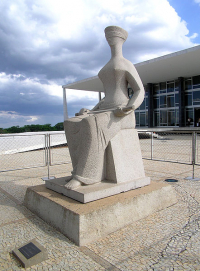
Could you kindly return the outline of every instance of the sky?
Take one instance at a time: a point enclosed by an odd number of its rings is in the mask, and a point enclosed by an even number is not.
[[[0,7],[0,127],[4,128],[34,124],[45,124],[50,123],[52,126],[63,121],[62,86],[77,81],[97,75],[99,70],[110,60],[110,49],[105,39],[104,28],[110,25],[117,25],[128,31],[129,35],[123,47],[123,55],[134,64],[140,62],[177,51],[192,47],[200,44],[200,0],[72,0],[0,0]],[[98,93],[68,90],[67,94],[69,118],[71,117],[83,107],[91,109],[98,101]]]

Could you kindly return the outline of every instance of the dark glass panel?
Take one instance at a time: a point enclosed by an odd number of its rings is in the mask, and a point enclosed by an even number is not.
[[[158,94],[159,92],[159,84],[154,84],[153,87],[153,92],[154,94]]]
[[[179,106],[179,93],[176,93],[175,96],[175,106]]]
[[[146,126],[148,126],[148,111],[146,111]]]
[[[165,108],[167,105],[167,100],[166,102],[167,98],[164,94],[164,96],[160,96],[160,108]]]
[[[185,105],[187,106],[191,106],[192,104],[192,93],[186,93],[185,98]]]
[[[160,110],[160,126],[167,126],[167,110]]]
[[[176,126],[179,126],[179,109],[177,109],[175,110],[176,114]]]
[[[200,105],[200,91],[194,91],[193,94],[193,105]]]
[[[145,113],[140,113],[140,126],[145,126],[146,125],[145,120]]]
[[[131,99],[133,95],[133,91],[132,88],[128,88],[128,93],[129,99]]]
[[[159,126],[159,112],[158,111],[154,111],[154,124],[155,128],[157,126]]]
[[[168,111],[168,126],[175,126],[175,111]]]
[[[174,82],[169,82],[171,83],[167,83],[167,92],[169,93],[170,92],[174,92]]]
[[[154,98],[154,108],[157,109],[159,108],[159,98]]]
[[[140,106],[140,110],[144,110],[145,108],[145,98]]]
[[[177,79],[175,82],[175,88],[176,90],[179,86],[179,83]]]
[[[193,79],[193,85],[200,85],[200,75],[198,76],[194,76]]]
[[[168,95],[167,98],[167,107],[174,107],[175,106],[174,101],[174,96],[170,95]]]
[[[191,79],[187,79],[186,81],[185,79],[185,90],[193,89],[192,88],[192,83]]]
[[[146,109],[148,109],[148,96],[146,96]]]
[[[160,93],[166,93],[166,82],[162,83],[160,83]]]
[[[186,126],[193,126],[194,124],[194,116],[193,109],[186,109]]]
[[[139,126],[139,112],[135,112],[136,125]]]
[[[200,84],[198,85],[193,85],[193,89],[195,89],[200,88]]]

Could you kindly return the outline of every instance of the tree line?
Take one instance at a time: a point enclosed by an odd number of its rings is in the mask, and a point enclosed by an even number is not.
[[[13,126],[8,128],[0,128],[0,134],[13,133],[33,132],[51,131],[63,131],[64,129],[63,122],[59,122],[61,123],[57,123],[55,126],[51,126],[51,124],[46,124],[42,125],[38,124],[25,125],[22,127],[17,126]]]

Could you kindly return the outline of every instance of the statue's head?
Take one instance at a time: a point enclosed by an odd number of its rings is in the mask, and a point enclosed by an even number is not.
[[[105,31],[106,40],[108,41],[109,45],[114,45],[118,39],[124,40],[122,41],[125,42],[125,40],[126,40],[128,36],[128,32],[125,30],[117,26],[109,26],[107,27],[106,27],[104,31]]]

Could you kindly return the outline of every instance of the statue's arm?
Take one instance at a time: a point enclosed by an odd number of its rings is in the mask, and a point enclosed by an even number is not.
[[[115,115],[119,117],[121,117],[132,112],[132,111],[136,109],[140,106],[143,101],[145,92],[144,89],[142,82],[137,72],[137,71],[131,62],[129,64],[128,62],[128,67],[126,71],[126,79],[128,83],[133,90],[133,95],[126,107],[121,108],[117,108],[114,112]]]
[[[91,112],[91,111],[95,111],[99,109],[100,109],[100,105],[104,102],[104,97],[100,102],[95,105],[91,110],[84,108],[82,108],[79,112],[75,114],[75,116],[79,116],[87,114]]]
[[[130,69],[126,71],[126,77],[127,81],[132,89],[133,89],[133,95],[129,102],[128,101],[127,107],[133,107],[135,111],[141,104],[143,102],[145,93],[143,85],[138,73],[134,66],[132,64],[132,67],[128,68]]]
[[[105,102],[104,101],[105,98],[103,98],[103,99],[98,102],[100,103],[98,103],[94,106],[95,107],[90,110],[93,111],[100,109],[100,105]]]

